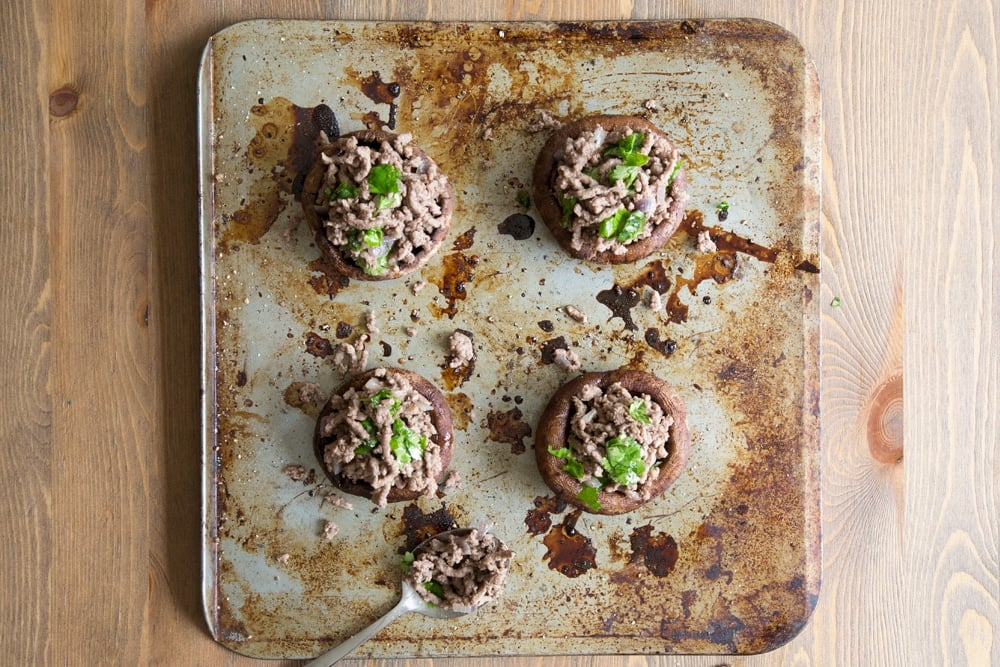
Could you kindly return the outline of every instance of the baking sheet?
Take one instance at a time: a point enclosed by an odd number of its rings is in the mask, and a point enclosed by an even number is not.
[[[216,640],[241,653],[263,657],[310,657],[339,642],[390,609],[399,595],[399,553],[426,532],[485,519],[516,552],[508,587],[502,599],[470,616],[447,622],[412,614],[383,631],[357,653],[376,657],[533,654],[754,653],[778,647],[802,629],[817,599],[820,581],[818,470],[819,92],[815,71],[797,40],[775,25],[751,19],[631,23],[481,24],[259,21],[238,24],[212,37],[204,52],[199,87],[204,398],[204,599],[208,623]],[[544,114],[564,120],[595,112],[643,115],[671,135],[685,159],[691,197],[684,227],[662,251],[635,265],[611,267],[577,262],[564,255],[537,216],[529,197],[532,164],[547,135]],[[532,432],[549,395],[573,374],[551,363],[551,352],[563,345],[579,356],[584,372],[629,366],[654,372],[676,385],[688,408],[693,450],[686,471],[664,495],[627,516],[591,516],[559,507],[535,470]],[[458,197],[451,236],[420,274],[384,283],[347,282],[322,263],[294,195],[320,130],[349,132],[369,125],[412,134],[449,176]],[[454,468],[464,483],[436,497],[380,509],[359,497],[348,512],[322,500],[331,490],[312,454],[311,436],[318,408],[300,399],[303,382],[329,392],[342,382],[330,351],[364,333],[368,312],[376,318],[368,365],[396,365],[421,373],[445,392],[456,422]],[[459,373],[448,368],[447,338],[458,327],[474,333],[475,367]],[[708,227],[720,244],[715,253],[698,252],[693,236]],[[665,305],[657,311],[641,303],[651,288]],[[321,536],[327,520],[341,529],[331,542]],[[566,304],[588,315],[584,324],[566,316]],[[306,479],[292,480],[291,465],[304,466]]]

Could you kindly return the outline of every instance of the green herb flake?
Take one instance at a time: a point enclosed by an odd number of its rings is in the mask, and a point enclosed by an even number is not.
[[[684,163],[684,160],[678,159],[673,168],[668,178],[668,186],[672,184],[677,174],[678,174]]]
[[[717,205],[716,210],[722,212],[728,212],[729,210],[729,203],[726,201],[722,201]]]
[[[561,224],[562,228],[567,226],[571,217],[573,214],[574,208],[579,201],[575,198],[560,197],[560,204],[562,212]]]
[[[619,435],[609,440],[605,445],[607,456],[601,462],[610,479],[623,486],[630,486],[636,484],[646,469],[642,457],[642,449],[638,442],[632,438],[625,435]]]
[[[600,181],[600,170],[596,168],[587,168],[582,170],[583,174],[595,180],[596,181]]]
[[[390,389],[384,387],[369,398],[369,404],[374,409],[388,399],[391,399],[391,403],[389,409],[391,415],[395,416],[401,406],[401,404],[399,400],[395,398]]]
[[[356,198],[359,193],[359,188],[347,182],[339,182],[336,188],[332,191],[328,188],[324,190],[324,195],[329,199],[345,199]]]
[[[398,168],[388,164],[379,164],[372,167],[367,177],[370,192],[373,194],[385,194],[398,193],[400,190],[400,180],[402,173]]]
[[[603,155],[618,157],[627,160],[630,154],[637,154],[645,141],[645,133],[633,132],[622,137],[616,145],[606,150]]]
[[[368,455],[377,447],[378,443],[376,436],[376,428],[374,422],[369,418],[365,418],[361,423],[366,432],[372,437],[366,440],[360,445],[356,447],[354,451],[355,455],[359,457]]]
[[[515,200],[516,202],[522,210],[527,211],[531,205],[531,199],[527,189],[522,188],[518,190],[515,196]]]
[[[392,454],[400,464],[405,465],[422,457],[427,445],[427,438],[424,434],[419,436],[397,416],[392,425],[392,434],[389,445]]]
[[[399,206],[402,202],[402,197],[400,193],[394,192],[395,193],[381,194],[376,194],[374,201],[376,205],[376,212],[390,209]]]
[[[369,263],[362,259],[358,259],[358,263],[361,267],[366,275],[376,276],[384,274],[389,268],[388,255],[383,255],[376,258],[374,263]]]
[[[631,402],[628,408],[628,412],[631,418],[636,421],[643,424],[651,424],[651,420],[648,414],[647,415],[646,402],[641,398],[637,398]]]
[[[608,240],[613,238],[619,242],[626,243],[635,239],[642,233],[645,225],[646,217],[644,213],[637,211],[632,211],[622,208],[600,222],[598,226],[598,235]]]
[[[407,551],[402,555],[401,562],[401,566],[404,571],[408,571],[411,567],[415,559],[415,554],[411,551]]]
[[[561,470],[569,474],[578,480],[582,480],[584,476],[584,469],[582,463],[575,458],[572,452],[569,448],[562,448],[558,449],[546,448],[550,455],[567,461]]]
[[[423,583],[424,588],[431,593],[439,598],[443,600],[445,596],[445,592],[443,586],[437,581],[432,580]]]
[[[578,498],[595,511],[601,510],[602,505],[599,501],[599,491],[596,487],[584,485],[577,495]]]
[[[640,167],[623,164],[614,166],[609,172],[608,177],[609,182],[613,184],[620,181],[631,191],[633,185],[639,175]]]
[[[835,308],[837,308],[841,306],[841,298],[838,296],[834,296],[832,300],[830,305]]]

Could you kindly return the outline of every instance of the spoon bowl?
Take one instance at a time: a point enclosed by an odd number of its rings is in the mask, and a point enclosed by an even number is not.
[[[399,617],[410,612],[416,612],[430,617],[442,619],[455,618],[471,612],[478,608],[449,608],[433,605],[424,600],[404,576],[402,583],[400,600],[390,611],[337,646],[306,664],[305,667],[329,667],[345,657],[355,649]],[[465,535],[471,533],[472,528],[459,528],[436,534],[421,543],[412,551],[417,557],[430,541],[450,535]]]

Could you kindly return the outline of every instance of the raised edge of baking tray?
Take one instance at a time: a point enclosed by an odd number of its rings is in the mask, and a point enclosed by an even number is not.
[[[804,627],[820,587],[818,448],[820,104],[817,74],[801,45],[784,29],[756,19],[652,22],[482,24],[258,21],[237,24],[213,36],[205,48],[199,79],[203,399],[204,601],[212,636],[234,651],[260,657],[309,657],[339,642],[385,612],[399,595],[399,552],[420,535],[448,525],[487,520],[516,553],[506,595],[475,614],[448,622],[410,615],[377,635],[357,655],[416,656],[665,653],[746,654],[775,649]],[[530,201],[531,166],[547,134],[545,118],[568,119],[595,112],[642,115],[665,130],[681,148],[692,194],[684,227],[662,251],[634,265],[600,266],[569,260],[555,244]],[[413,277],[378,284],[345,281],[322,264],[293,194],[321,127],[330,130],[330,111],[343,132],[374,125],[412,134],[450,177],[458,199],[451,237],[429,264]],[[550,361],[559,346],[577,354],[584,370],[642,367],[670,380],[687,404],[694,448],[684,474],[664,495],[629,515],[602,518],[559,507],[533,467],[533,429],[549,395],[573,374]],[[332,506],[310,440],[317,410],[299,391],[306,384],[330,393],[343,379],[330,361],[336,345],[357,340],[373,312],[369,365],[400,365],[422,374],[443,389],[456,419],[456,469],[464,483],[433,498],[378,509],[365,499],[351,497],[352,511]],[[476,349],[475,368],[459,374],[448,367],[447,337],[456,328],[472,332]],[[716,252],[699,252],[694,236],[704,228],[719,242]],[[327,520],[341,528],[332,542],[321,537]],[[567,317],[566,304],[588,315],[585,323]]]

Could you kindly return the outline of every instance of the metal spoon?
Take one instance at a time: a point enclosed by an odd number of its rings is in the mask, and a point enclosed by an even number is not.
[[[306,664],[305,667],[329,667],[345,657],[364,642],[384,628],[397,618],[409,612],[415,611],[434,618],[453,618],[467,614],[475,609],[450,609],[429,605],[404,577],[400,601],[386,614],[342,643]],[[453,534],[469,534],[472,528],[460,528],[440,533],[419,544],[414,550],[415,557],[431,540]]]

